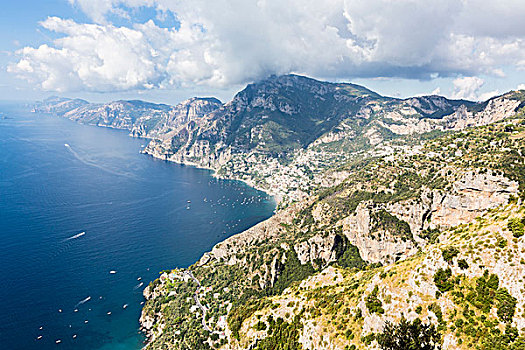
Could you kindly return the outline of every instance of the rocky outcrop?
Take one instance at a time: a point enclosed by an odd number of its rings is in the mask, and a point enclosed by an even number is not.
[[[461,107],[453,113],[443,118],[444,124],[444,129],[453,130],[460,130],[469,127],[487,125],[502,120],[515,114],[516,109],[520,105],[520,101],[506,98],[504,97],[499,97],[489,100],[484,108],[478,112],[471,112],[464,106]]]
[[[387,231],[378,231],[372,232],[372,225],[371,214],[372,210],[367,202],[364,202],[359,204],[354,214],[342,220],[343,230],[343,234],[349,239],[350,243],[357,247],[362,258],[366,261],[374,263],[390,263],[407,257],[418,251],[415,242],[411,240],[403,240],[392,233]]]
[[[157,336],[162,333],[165,326],[162,313],[155,313],[151,314],[146,312],[143,310],[139,319],[140,326],[141,330],[145,335],[148,341],[154,341]],[[159,296],[163,292],[157,287],[155,287],[151,284],[145,288],[143,292],[143,295],[146,300],[153,299]]]
[[[322,261],[323,265],[337,260],[336,250],[335,250],[337,243],[337,237],[334,233],[329,235],[316,235],[306,240],[294,245],[294,249],[301,264],[311,263],[313,266],[317,266],[319,261]]]
[[[518,190],[518,182],[510,180],[501,175],[494,175],[490,173],[482,173],[470,171],[466,173],[457,181],[453,185],[453,190],[449,193],[438,191],[433,191],[433,199],[431,207],[430,220],[430,226],[435,227],[451,227],[462,223],[469,222],[487,210],[495,208],[501,205],[507,204],[511,195],[517,196]]]
[[[482,173],[475,171],[467,171],[453,185],[452,191],[432,190],[425,190],[419,198],[406,201],[389,203],[382,205],[372,205],[367,202],[360,203],[354,213],[342,220],[343,232],[352,244],[358,247],[361,257],[368,262],[387,264],[407,257],[416,253],[419,247],[426,245],[425,241],[418,236],[424,228],[451,227],[464,223],[468,223],[488,210],[507,204],[511,196],[517,196],[518,190],[518,182],[509,180],[502,175],[496,175],[489,173]],[[409,224],[414,240],[404,240],[396,236],[393,232],[372,230],[372,214],[382,209]]]
[[[283,237],[286,232],[284,225],[290,225],[295,215],[300,208],[300,205],[294,205],[279,212],[270,218],[262,222],[243,232],[230,237],[214,246],[210,252],[204,254],[197,264],[201,266],[205,265],[215,260],[224,262],[230,266],[238,262],[236,255],[240,252],[246,252],[252,247],[256,247],[258,243],[265,241],[272,241]]]

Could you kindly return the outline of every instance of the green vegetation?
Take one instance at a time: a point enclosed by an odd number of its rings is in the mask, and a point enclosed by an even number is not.
[[[408,223],[402,220],[401,220],[386,211],[387,210],[382,209],[381,210],[374,212],[371,217],[373,224],[372,229],[373,231],[380,230],[388,231],[394,235],[400,237],[404,241],[409,240],[413,240],[412,232]]]
[[[442,253],[443,259],[449,264],[451,265],[453,262],[453,258],[454,258],[459,255],[459,250],[455,247],[448,247],[444,249],[443,248]]]
[[[228,320],[228,326],[232,332],[232,336],[239,340],[239,331],[241,327],[244,320],[249,317],[255,312],[263,308],[268,305],[266,299],[257,299],[253,298],[255,299],[251,299],[243,305],[237,307],[232,310],[229,315]]]
[[[297,255],[294,250],[289,250],[286,254],[286,263],[282,265],[282,269],[276,282],[272,288],[269,291],[270,294],[279,294],[293,282],[300,281],[313,274],[315,271],[310,263],[302,264],[297,257]]]
[[[360,269],[364,268],[368,264],[361,257],[358,248],[350,243],[347,238],[343,235],[336,236],[336,245],[335,248],[337,260],[337,264],[342,267],[347,268],[356,268]]]
[[[366,301],[366,306],[369,312],[371,313],[375,313],[382,314],[384,313],[384,309],[383,309],[381,300],[379,300],[378,295],[378,286],[376,285],[371,293],[367,296]]]
[[[300,350],[302,347],[298,340],[299,340],[299,331],[302,330],[303,326],[300,320],[300,316],[296,316],[291,323],[285,322],[280,316],[275,322],[272,316],[268,316],[269,327],[268,332],[269,336],[260,341],[255,349],[260,350]]]
[[[525,233],[525,217],[524,217],[520,219],[519,218],[515,218],[509,219],[507,228],[512,232],[514,237],[518,238],[524,235]]]
[[[437,330],[435,326],[431,324],[423,324],[420,319],[415,319],[412,323],[403,318],[397,325],[387,321],[382,333],[375,336],[382,350],[437,350],[441,349],[441,335]]]
[[[458,267],[463,270],[465,270],[469,268],[469,266],[466,260],[464,259],[459,259],[458,262]]]
[[[453,278],[452,277],[452,272],[450,268],[445,269],[439,268],[434,276],[434,282],[439,291],[442,293],[452,290],[454,287],[455,282]]]

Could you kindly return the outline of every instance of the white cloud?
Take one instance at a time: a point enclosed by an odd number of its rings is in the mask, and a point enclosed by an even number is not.
[[[525,90],[525,84],[519,84],[517,88],[517,90]]]
[[[463,78],[458,78],[453,81],[454,89],[452,96],[453,99],[462,99],[473,100],[477,99],[477,94],[479,90],[484,84],[484,80],[480,78],[476,77],[461,77]]]
[[[478,77],[461,77],[463,78],[458,78],[453,81],[454,91],[451,98],[456,99],[462,99],[471,100],[484,101],[500,94],[501,93],[497,90],[481,93],[480,90],[484,84],[484,80]]]
[[[79,7],[98,24],[84,24],[52,17],[42,23],[44,27],[61,35],[59,39],[36,48],[27,47],[19,51],[19,61],[9,66],[10,71],[49,90],[88,90],[105,91],[203,85],[217,87],[243,83],[272,74],[295,72],[326,78],[385,77],[404,77],[424,79],[451,76],[475,76],[481,74],[503,77],[502,66],[525,66],[525,29],[522,24],[525,8],[516,0],[505,0],[489,4],[481,0],[445,0],[441,1],[421,0],[213,0],[69,0],[71,4]],[[114,16],[130,16],[126,9],[138,9],[142,6],[155,7],[159,12],[172,11],[180,23],[180,29],[160,28],[151,21],[128,28],[113,26],[108,19]],[[458,85],[454,95],[478,97],[477,92]]]

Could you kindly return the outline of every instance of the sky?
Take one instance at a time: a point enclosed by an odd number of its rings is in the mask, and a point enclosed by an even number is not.
[[[416,95],[437,94],[456,99],[484,100],[507,91],[525,87],[525,10],[523,0],[362,0],[19,0],[3,2],[0,14],[0,100],[35,100],[54,95],[85,98],[91,101],[102,102],[118,99],[138,99],[173,104],[194,96],[215,96],[226,102],[247,84],[274,74],[296,73],[324,80],[361,84],[384,95],[404,98]]]

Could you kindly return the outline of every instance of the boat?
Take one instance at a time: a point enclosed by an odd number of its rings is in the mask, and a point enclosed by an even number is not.
[[[108,310],[107,315],[111,315],[111,311],[109,311]]]
[[[57,344],[61,343],[62,341],[59,339],[58,339],[54,342]]]
[[[35,339],[38,340],[42,339],[42,337],[44,336],[40,335]]]
[[[78,336],[76,334],[73,334],[72,338],[74,339]]]
[[[108,272],[111,274],[115,274],[118,272],[114,270],[112,270]]]
[[[126,309],[128,306],[128,304],[124,304],[123,307],[123,309]]]

